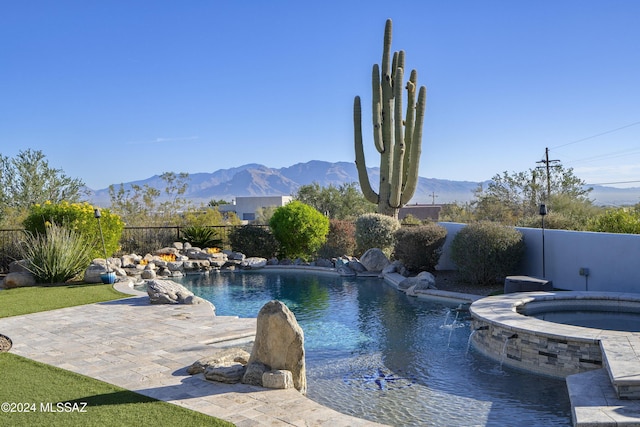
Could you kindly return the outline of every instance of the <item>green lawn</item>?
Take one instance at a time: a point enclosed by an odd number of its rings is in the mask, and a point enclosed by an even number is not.
[[[0,291],[0,318],[44,311],[123,298],[129,296],[114,290],[113,285],[93,284],[67,284],[58,286],[40,286],[9,289]]]
[[[233,424],[193,411],[151,398],[81,375],[28,359],[9,353],[0,353],[0,371],[1,375],[0,402],[14,402],[13,409],[25,411],[25,407],[30,412],[7,412],[6,403],[2,403],[0,414],[0,426],[101,426],[172,426],[233,426]]]
[[[108,426],[234,426],[228,422],[148,397],[81,375],[9,353],[0,353],[0,412],[0,426],[94,426],[99,427]],[[123,298],[129,295],[115,291],[112,285],[92,284],[77,284],[73,285],[28,287],[0,291],[0,318]],[[8,410],[28,410],[31,412],[7,412],[6,403],[15,404]]]

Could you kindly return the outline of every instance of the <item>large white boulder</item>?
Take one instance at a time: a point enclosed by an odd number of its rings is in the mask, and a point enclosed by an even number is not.
[[[260,373],[258,379],[255,371],[263,371],[259,370],[252,369],[253,365],[269,367],[268,371],[277,370],[284,370],[291,371],[294,386],[301,394],[306,394],[307,385],[306,376],[304,342],[304,334],[293,313],[282,302],[273,300],[262,306],[257,318],[257,328],[255,340],[243,382],[248,383],[259,380],[261,386],[264,372]]]

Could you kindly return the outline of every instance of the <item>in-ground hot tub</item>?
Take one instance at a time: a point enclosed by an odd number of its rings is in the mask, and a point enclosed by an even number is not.
[[[475,302],[470,306],[472,335],[470,340],[474,348],[483,354],[505,365],[545,375],[563,378],[569,375],[604,367],[602,340],[616,341],[636,339],[633,332],[640,331],[640,295],[624,293],[577,292],[532,292],[510,294],[485,298]],[[634,327],[617,330],[620,323]],[[621,316],[621,322],[611,321],[614,316]],[[573,324],[556,323],[558,319]],[[555,322],[548,321],[550,316]]]
[[[594,298],[573,300],[569,299],[535,300],[517,308],[518,313],[549,322],[591,328],[615,331],[640,332],[640,304],[636,301]]]

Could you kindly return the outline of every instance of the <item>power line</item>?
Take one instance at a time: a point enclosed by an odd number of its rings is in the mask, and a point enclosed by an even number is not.
[[[630,149],[614,152],[607,154],[602,154],[585,158],[578,159],[565,162],[570,164],[583,163],[589,163],[595,161],[601,160],[610,159],[621,157],[627,157],[631,155],[638,154],[640,153],[640,148],[630,148]]]
[[[584,138],[570,142],[557,146],[550,148],[553,149],[561,148],[563,147],[581,142],[614,132],[633,126],[640,124],[640,121],[639,121],[626,125],[610,130],[603,132]]]
[[[579,143],[628,128],[633,126],[640,125],[640,120],[632,123],[599,133],[583,138],[563,144],[550,148],[552,149],[556,149]],[[571,164],[573,163],[590,162],[607,158],[611,159],[612,158],[619,157],[635,153],[638,149],[630,149],[586,158],[568,162]],[[619,184],[636,183],[640,181],[623,181],[619,182],[614,182],[590,184],[587,185],[608,185]],[[547,179],[550,177],[548,155],[549,148],[546,148],[546,160],[537,163],[545,163],[547,170]],[[550,195],[550,189],[548,185],[547,191]],[[549,180],[547,182],[549,185]]]
[[[592,186],[599,185],[608,185],[621,184],[636,183],[640,183],[640,180],[634,180],[630,181],[624,181],[614,182],[596,183],[590,183],[585,185],[588,185]]]

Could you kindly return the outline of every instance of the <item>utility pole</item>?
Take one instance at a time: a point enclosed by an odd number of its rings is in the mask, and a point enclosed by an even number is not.
[[[551,161],[549,158],[549,149],[547,146],[545,149],[545,158],[542,160],[535,163],[545,164],[542,166],[538,166],[537,169],[546,169],[547,191],[547,196],[545,200],[549,200],[551,188],[551,183],[550,168],[553,167],[557,168],[561,166],[554,164],[561,161],[556,159]]]
[[[431,194],[432,200],[432,205],[435,205],[435,198],[438,197],[435,193],[436,192],[432,192]]]

